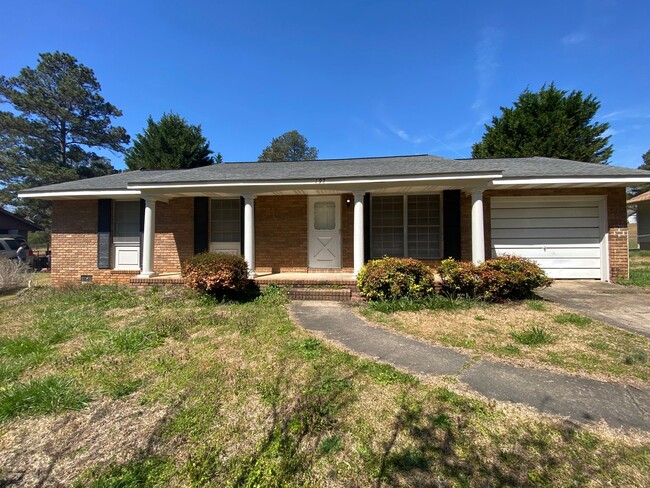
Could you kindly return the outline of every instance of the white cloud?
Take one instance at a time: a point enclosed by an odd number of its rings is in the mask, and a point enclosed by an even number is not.
[[[476,59],[474,67],[477,74],[477,78],[478,92],[476,98],[471,107],[478,115],[478,120],[475,125],[481,125],[490,119],[490,114],[486,107],[486,99],[496,79],[499,66],[498,59],[504,35],[502,31],[492,27],[486,27],[481,30],[481,37],[475,47],[475,51]]]
[[[574,32],[567,35],[562,38],[562,44],[567,45],[575,45],[584,42],[588,39],[588,35],[584,32],[578,31],[579,32]]]
[[[650,118],[650,112],[645,111],[636,109],[628,109],[624,110],[614,111],[599,117],[604,120],[617,121],[621,120],[638,119],[646,119]]]

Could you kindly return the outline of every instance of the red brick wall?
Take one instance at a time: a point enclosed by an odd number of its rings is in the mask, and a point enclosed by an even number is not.
[[[60,286],[67,283],[79,283],[81,275],[92,275],[94,283],[128,283],[133,276],[137,275],[138,271],[119,271],[97,268],[97,200],[53,201],[52,253],[52,278],[54,286]],[[180,272],[180,261],[191,257],[193,253],[193,198],[173,199],[168,203],[156,202],[156,228],[154,260],[154,268],[157,273]]]
[[[178,273],[182,262],[192,257],[194,253],[194,213],[193,198],[179,198],[170,200],[169,203],[156,202],[156,233],[154,247],[154,270],[158,273]]]
[[[261,196],[255,199],[255,228],[256,270],[260,272],[305,271],[307,267],[307,233],[308,229],[307,196],[297,195],[289,195],[285,196]]]

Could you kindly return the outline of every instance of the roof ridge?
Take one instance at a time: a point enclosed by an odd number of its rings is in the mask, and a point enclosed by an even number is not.
[[[376,159],[406,158],[425,157],[433,157],[441,159],[447,159],[439,156],[424,154],[416,154],[414,155],[403,155],[381,156],[352,157],[344,158],[336,158],[314,159],[309,160],[287,161],[275,161],[271,163],[288,163],[313,162],[336,161],[361,160]],[[248,164],[265,163],[258,161],[232,161],[221,163],[224,164]]]

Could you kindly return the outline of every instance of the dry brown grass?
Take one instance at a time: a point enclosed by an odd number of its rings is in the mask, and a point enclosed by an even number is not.
[[[558,324],[554,317],[568,312],[563,308],[548,302],[516,302],[506,304],[485,304],[464,310],[447,311],[400,312],[390,315],[373,313],[369,316],[380,326],[434,343],[452,347],[481,356],[485,356],[527,366],[538,367],[580,375],[647,386],[650,379],[650,339],[618,329],[594,320],[586,325],[578,325],[570,323]],[[519,344],[511,333],[529,330],[533,327],[542,328],[554,340],[549,344],[530,345]],[[626,365],[626,358],[633,352],[643,355],[646,359]],[[531,308],[537,303],[542,304],[544,311]]]
[[[0,464],[3,468],[2,475],[4,482],[21,486],[69,485],[87,468],[96,464],[125,463],[141,452],[149,450],[169,411],[169,406],[159,404],[146,407],[141,406],[137,395],[124,400],[112,401],[108,399],[98,401],[85,411],[69,413],[54,417],[44,417],[15,421],[4,427],[0,441]]]
[[[142,462],[155,458],[159,461],[144,474],[164,486],[239,485],[346,486],[456,486],[534,486],[531,477],[539,476],[550,485],[643,486],[650,483],[650,473],[642,467],[650,460],[650,434],[616,431],[603,424],[582,426],[526,408],[490,401],[470,392],[454,378],[416,378],[369,360],[360,360],[292,325],[282,305],[257,304],[198,306],[197,302],[151,306],[145,301],[125,312],[103,311],[111,331],[123,331],[126,316],[135,316],[133,327],[152,327],[156,315],[187,320],[188,333],[130,354],[109,353],[84,364],[68,359],[79,351],[79,335],[58,346],[58,360],[39,366],[74,379],[95,399],[87,411],[18,419],[0,426],[0,479],[21,486],[68,484],[81,478],[83,483],[111,475],[115,487],[121,473],[128,473],[131,487],[144,482],[136,477]],[[138,390],[112,400],[106,388],[118,382],[138,381]],[[472,312],[457,316],[470,322]],[[329,440],[331,451],[322,450]]]

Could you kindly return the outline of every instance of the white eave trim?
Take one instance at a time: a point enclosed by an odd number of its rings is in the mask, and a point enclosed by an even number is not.
[[[579,184],[620,184],[633,185],[645,183],[650,183],[650,176],[646,177],[583,177],[561,178],[533,178],[511,179],[504,179],[496,180],[491,183],[495,186],[526,185],[556,185],[560,184],[564,185]]]
[[[457,180],[476,180],[488,182],[499,179],[503,176],[497,172],[489,174],[456,174],[392,177],[360,178],[328,178],[293,181],[280,181],[276,180],[260,181],[193,182],[177,183],[135,183],[126,185],[129,189],[146,190],[181,189],[197,188],[253,187],[286,187],[297,186],[301,187],[347,185],[354,185],[396,183],[413,183]]]
[[[73,191],[62,191],[40,192],[31,192],[27,191],[18,193],[20,198],[40,198],[49,199],[77,197],[104,197],[106,198],[132,196],[140,196],[142,193],[138,190],[77,190]]]

